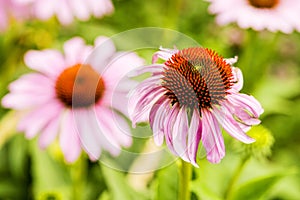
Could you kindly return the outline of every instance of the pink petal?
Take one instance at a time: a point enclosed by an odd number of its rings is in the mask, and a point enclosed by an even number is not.
[[[196,163],[196,159],[199,143],[201,139],[202,131],[202,125],[200,117],[198,110],[194,109],[190,124],[190,126],[188,132],[188,153],[189,159],[194,166],[198,168],[198,164]]]
[[[240,93],[235,93],[237,94],[228,95],[227,97],[230,103],[231,103],[236,106],[242,108],[240,109],[245,109],[252,113],[256,118],[260,116],[264,111],[260,103],[252,96]]]
[[[64,52],[66,60],[66,63],[67,67],[70,67],[77,64],[81,64],[84,63],[87,58],[92,51],[92,47],[85,44],[85,42],[82,38],[78,37],[75,37],[71,39],[64,43]]]
[[[124,147],[129,147],[132,143],[131,132],[128,124],[125,119],[112,111],[111,109],[98,106],[96,109],[97,118],[99,122],[99,126],[101,126],[103,133],[108,140],[117,148],[120,148],[119,145],[126,146]]]
[[[167,112],[166,111],[167,109],[170,105],[168,101],[167,100],[166,102],[164,97],[162,97],[152,106],[149,119],[151,128],[153,131],[154,141],[156,144],[156,145],[160,146],[163,144],[164,132],[164,123],[166,119]]]
[[[101,143],[98,138],[96,134],[97,128],[95,131],[94,127],[98,125],[90,110],[86,110],[82,109],[80,110],[76,110],[72,111],[74,112],[75,125],[77,128],[79,136],[80,142],[81,142],[84,149],[87,153],[89,156],[91,160],[97,160],[100,156],[102,148]]]
[[[203,109],[202,112],[202,141],[207,153],[207,160],[213,163],[219,163],[221,160],[225,155],[225,149],[224,142],[219,125],[216,119],[210,112],[210,111]]]
[[[44,149],[45,148],[53,142],[57,135],[59,131],[59,126],[61,118],[61,115],[60,115],[51,119],[47,125],[42,131],[39,138],[39,144],[40,148]]]
[[[56,102],[49,102],[49,103],[39,107],[29,113],[25,116],[21,120],[17,128],[21,131],[25,131],[26,133],[26,137],[31,138],[32,138],[40,131],[51,121],[55,118],[60,114],[62,110],[62,106]]]
[[[232,115],[226,106],[224,106],[223,105],[222,110],[216,109],[218,108],[213,108],[214,115],[217,119],[218,121],[221,125],[226,131],[229,134],[233,137],[245,143],[251,143],[255,141],[255,140],[251,138],[247,135],[245,133],[238,124],[238,122],[234,119]]]
[[[168,106],[166,112],[166,119],[164,125],[164,131],[165,135],[166,143],[171,152],[175,155],[177,155],[176,151],[174,150],[173,143],[173,134],[172,136],[173,131],[173,127],[176,120],[177,119],[180,108],[179,107],[177,104],[174,104],[172,107]],[[170,102],[169,103],[170,105]]]
[[[81,152],[81,147],[76,127],[74,123],[73,115],[71,111],[67,112],[66,112],[61,124],[61,130],[59,140],[60,146],[67,162],[71,163],[77,160]]]
[[[173,138],[172,139],[174,150],[175,150],[177,155],[181,157],[184,161],[189,162],[191,162],[190,161],[187,155],[187,147],[186,143],[187,143],[188,125],[187,111],[185,107],[181,107],[176,120],[173,126],[172,135]]]
[[[85,62],[91,64],[92,67],[102,75],[108,66],[107,66],[110,60],[115,53],[116,51],[114,44],[112,40],[106,37],[97,37],[95,41],[95,47]]]
[[[159,58],[165,60],[165,61],[171,58],[173,54],[177,53],[179,51],[176,49],[169,49],[160,47],[160,51],[156,52],[153,56],[152,59],[152,63],[153,63],[157,62]]]
[[[137,54],[133,53],[123,52],[125,53],[119,53],[115,54],[113,58],[112,57],[106,69],[102,74],[102,75],[105,79],[109,81],[113,88],[125,77],[128,77],[128,73],[135,69],[136,68],[141,66],[144,64],[144,60],[140,58]]]
[[[233,79],[234,85],[232,87],[234,90],[239,91],[242,89],[243,85],[243,77],[242,73],[240,69],[235,67],[232,67]]]
[[[63,70],[65,66],[65,62],[63,57],[61,53],[59,51],[53,50],[45,50],[41,51],[31,50],[26,53],[24,58],[25,62],[26,65],[30,68],[34,70],[36,70],[54,79],[58,76],[59,73]]]
[[[128,74],[129,77],[133,77],[138,76],[144,73],[149,72],[153,74],[159,74],[163,72],[164,70],[164,66],[166,65],[160,64],[155,64],[151,65],[141,66],[137,68],[129,73]]]

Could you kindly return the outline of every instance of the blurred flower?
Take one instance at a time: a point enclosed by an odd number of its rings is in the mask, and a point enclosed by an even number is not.
[[[196,166],[196,157],[200,140],[202,142],[207,154],[207,158],[210,162],[217,163],[225,156],[225,149],[220,127],[221,126],[233,137],[245,143],[251,143],[255,141],[244,133],[252,126],[260,123],[259,117],[263,110],[259,102],[252,96],[239,93],[243,85],[243,80],[241,71],[231,65],[236,62],[237,58],[231,59],[224,59],[213,51],[199,47],[180,50],[162,49],[153,56],[153,64],[160,58],[166,61],[164,64],[155,64],[143,67],[136,70],[130,75],[134,76],[147,72],[151,72],[152,76],[141,83],[133,90],[130,92],[129,101],[129,115],[132,120],[134,127],[137,122],[149,120],[154,136],[154,140],[157,145],[162,145],[164,137],[168,147],[174,154],[179,156],[184,160],[191,163]]]
[[[56,137],[59,132],[60,145],[67,162],[72,162],[76,160],[80,154],[82,146],[92,160],[99,158],[102,149],[109,151],[113,155],[118,155],[120,152],[120,146],[129,146],[131,143],[131,137],[123,132],[131,133],[129,127],[125,120],[111,109],[113,95],[118,96],[116,109],[122,112],[122,107],[126,106],[126,93],[131,85],[132,81],[128,79],[124,79],[124,84],[122,88],[117,88],[116,86],[126,73],[136,67],[142,64],[142,59],[133,53],[116,53],[113,42],[104,37],[97,38],[94,45],[102,48],[94,48],[91,46],[87,46],[82,38],[76,37],[64,43],[64,55],[55,50],[46,50],[40,51],[32,50],[26,53],[25,58],[25,63],[32,69],[38,71],[23,76],[9,85],[10,93],[3,98],[2,103],[5,107],[28,112],[20,122],[18,126],[19,130],[25,132],[27,138],[34,138],[40,131],[39,143],[41,148],[47,147]],[[120,126],[116,126],[116,122],[118,122]],[[87,57],[87,62],[84,62]]]
[[[298,20],[300,16],[300,1],[296,0],[228,0],[224,1],[220,0],[208,0],[211,4],[209,8],[210,12],[217,15],[216,19],[217,23],[221,25],[225,25],[229,23],[235,22],[242,28],[252,28],[255,30],[260,31],[266,29],[273,32],[280,31],[287,33],[291,33],[295,29],[300,32],[300,21]]]
[[[239,143],[236,143],[236,146],[239,151],[246,156],[250,156],[251,155],[259,159],[268,157],[272,154],[271,148],[275,142],[274,138],[272,134],[268,129],[261,125],[257,125],[259,126],[254,126],[248,133],[248,135],[255,139],[257,141],[255,143],[247,145]]]
[[[66,25],[72,23],[75,17],[82,21],[88,21],[92,15],[98,18],[113,12],[114,8],[111,0],[53,0],[16,0],[24,4],[29,4],[32,8],[33,15],[42,20],[46,20],[54,16],[56,16],[61,24]]]
[[[22,20],[29,17],[30,15],[30,10],[28,6],[28,5],[18,3],[18,0],[0,0],[0,31],[5,31],[9,24],[12,19],[21,20]]]

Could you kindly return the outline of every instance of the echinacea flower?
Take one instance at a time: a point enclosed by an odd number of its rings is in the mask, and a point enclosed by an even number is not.
[[[165,137],[165,141],[168,147],[175,155],[179,156],[185,161],[197,166],[196,157],[200,141],[201,141],[206,151],[207,159],[213,163],[218,163],[225,155],[225,150],[224,141],[221,132],[221,127],[227,131],[231,136],[245,143],[251,143],[255,141],[244,133],[252,126],[260,123],[259,117],[263,110],[259,102],[252,96],[240,93],[243,83],[242,73],[238,68],[231,66],[238,59],[224,59],[212,50],[207,49],[200,47],[194,47],[181,50],[161,49],[153,56],[153,64],[160,58],[165,60],[164,64],[154,64],[142,67],[130,74],[133,76],[141,74],[145,72],[151,72],[153,75],[142,82],[129,93],[129,108],[128,112],[134,126],[139,122],[145,121],[149,120],[154,136],[154,140],[157,145],[162,145]]]
[[[83,39],[76,37],[66,42],[63,47],[64,54],[56,50],[49,49],[40,51],[34,50],[27,52],[24,59],[27,66],[36,72],[24,75],[9,85],[10,93],[3,98],[2,103],[5,107],[22,111],[26,113],[20,122],[18,127],[20,131],[24,131],[27,138],[33,138],[40,132],[39,142],[40,148],[46,148],[58,135],[61,148],[67,162],[74,162],[80,154],[82,148],[86,151],[92,160],[98,159],[102,150],[106,150],[114,156],[121,152],[121,146],[128,147],[131,143],[130,129],[124,118],[114,111],[116,110],[123,111],[118,108],[126,106],[126,94],[130,89],[130,84],[133,80],[121,78],[129,71],[142,64],[143,60],[134,53],[116,52],[113,42],[105,37],[100,37],[96,39],[95,44],[98,48],[86,45]],[[119,107],[112,108],[112,100],[114,95],[118,96]],[[121,89],[116,85],[121,79],[125,82]]]
[[[43,0],[14,0],[20,3],[30,5],[33,16],[37,18],[42,20],[46,20],[54,16],[56,16],[60,23],[64,25],[67,25],[72,23],[75,17],[82,21],[87,21],[92,16],[99,18],[105,15],[107,15],[113,12],[114,8],[111,0],[51,0],[47,1]]]
[[[285,33],[291,33],[294,29],[300,32],[300,21],[298,20],[300,16],[300,1],[296,0],[225,0],[227,1],[219,0],[208,0],[211,4],[209,8],[210,12],[214,14],[217,14],[216,18],[216,22],[221,25],[224,25],[235,22],[242,28],[252,28],[255,30],[260,31],[266,29],[272,32],[281,31]]]

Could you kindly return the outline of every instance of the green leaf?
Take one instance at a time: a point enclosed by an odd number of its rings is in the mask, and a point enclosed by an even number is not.
[[[34,196],[44,199],[48,196],[59,196],[63,199],[71,199],[71,194],[72,184],[70,176],[67,167],[54,160],[48,155],[47,151],[43,151],[37,147],[36,142],[32,142],[32,146],[31,150],[32,152],[32,166],[33,188]]]
[[[101,168],[108,188],[111,195],[111,200],[121,200],[119,199],[126,200],[148,200],[149,198],[145,195],[134,190],[128,183],[125,178],[125,176],[122,172],[118,171],[117,171],[106,166],[102,165]]]
[[[191,191],[194,192],[199,199],[219,200],[221,200],[221,198],[216,194],[202,181],[201,181],[199,177],[198,179],[197,179],[191,183]]]
[[[18,117],[14,111],[9,111],[3,116],[0,122],[0,149],[4,143],[16,133],[16,128],[18,120],[19,117]]]
[[[179,181],[178,168],[175,162],[173,164],[167,167],[162,169],[157,172],[157,187],[156,191],[155,200],[171,200],[178,199],[178,189]]]
[[[287,174],[279,173],[275,174],[274,174],[266,176],[253,179],[243,184],[235,190],[229,198],[230,200],[234,200],[249,199],[249,200],[254,199],[263,199],[264,196],[268,193],[272,186],[273,186],[282,178]]]

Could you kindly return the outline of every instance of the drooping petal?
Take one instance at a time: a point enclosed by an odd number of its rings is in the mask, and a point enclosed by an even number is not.
[[[202,133],[202,124],[198,110],[194,109],[190,124],[190,126],[188,132],[188,153],[189,159],[194,166],[198,167],[198,164],[196,163],[196,159],[199,143],[201,139]]]
[[[174,149],[177,155],[181,157],[184,161],[189,162],[190,162],[189,158],[187,154],[187,142],[188,126],[188,122],[187,111],[185,107],[181,107],[179,112],[178,115],[178,116],[173,126],[172,135],[173,139],[172,141]]]
[[[156,144],[156,145],[160,146],[163,144],[164,132],[164,123],[166,119],[167,112],[166,111],[168,106],[170,106],[169,102],[168,101],[167,102],[165,97],[161,97],[157,102],[155,102],[150,111],[150,115],[149,119],[151,128],[153,131],[154,141]]]
[[[202,141],[204,146],[206,150],[208,162],[209,161],[213,163],[219,163],[221,160],[225,155],[225,149],[224,142],[218,122],[216,118],[212,115],[210,111],[203,109],[202,112]]]
[[[96,122],[95,117],[92,116],[89,110],[86,110],[83,109],[79,110],[73,110],[74,114],[75,124],[77,128],[79,136],[79,138],[85,151],[86,151],[89,156],[91,160],[97,160],[100,156],[103,147],[101,144],[101,140],[100,142],[97,135],[96,134],[97,130],[93,129],[98,125],[94,125]]]
[[[61,113],[60,115],[55,117],[51,119],[43,129],[39,137],[39,138],[38,142],[41,149],[43,149],[50,145],[55,139],[57,136],[60,130],[59,129],[60,122],[61,118]]]
[[[247,135],[245,133],[238,124],[238,122],[233,118],[232,114],[225,105],[220,109],[216,108],[216,107],[213,109],[214,115],[223,128],[225,129],[227,133],[231,135],[233,137],[245,143],[250,143],[254,142],[254,139],[251,138]]]
[[[121,145],[127,147],[129,147],[132,143],[132,141],[130,129],[128,124],[125,119],[118,114],[112,111],[111,109],[100,106],[96,106],[96,110],[95,110],[99,124],[103,130],[103,134],[107,137],[109,141],[113,141],[114,145],[117,146]]]
[[[245,109],[250,112],[254,115],[254,117],[258,118],[264,111],[260,103],[252,96],[240,93],[235,93],[237,94],[229,95],[227,97],[228,101],[234,105],[238,107],[240,107],[240,109]]]
[[[66,112],[62,119],[60,136],[59,139],[60,146],[67,162],[71,163],[77,160],[81,152],[81,145],[79,139],[78,133],[76,127],[74,123],[74,120],[72,112],[68,111],[70,112]]]

